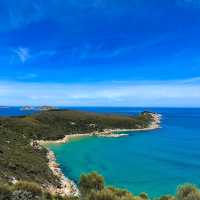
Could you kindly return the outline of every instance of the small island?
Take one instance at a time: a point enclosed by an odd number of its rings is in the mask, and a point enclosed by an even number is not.
[[[47,111],[51,110],[56,109],[56,107],[50,106],[24,106],[19,109],[22,111]]]

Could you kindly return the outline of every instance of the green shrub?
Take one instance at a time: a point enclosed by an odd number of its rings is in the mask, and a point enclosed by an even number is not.
[[[114,194],[116,196],[122,198],[120,197],[129,196],[131,195],[132,197],[132,194],[126,190],[122,189],[114,188],[112,187],[108,187],[108,190]]]
[[[88,196],[87,200],[115,200],[119,199],[109,190],[105,189],[103,190],[95,192],[97,191],[95,191],[91,192]]]
[[[82,194],[82,195],[86,194],[91,191],[93,190],[95,191],[99,191],[103,189],[104,187],[104,178],[100,175],[99,175],[95,172],[91,172],[93,173],[86,174],[82,174],[80,178],[79,187]]]
[[[16,183],[14,187],[15,190],[19,190],[26,191],[31,193],[35,196],[40,196],[42,195],[42,191],[41,187],[37,184],[32,182],[22,181],[20,181]]]
[[[140,197],[135,197],[130,193],[124,190],[117,189],[113,190],[110,189],[112,188],[106,188],[108,189],[104,189],[99,191],[94,191],[90,192],[86,199],[87,200],[141,200]]]
[[[198,191],[199,192],[194,192],[190,193],[187,197],[187,200],[200,200],[200,192]]]
[[[143,192],[141,193],[140,193],[139,197],[140,197],[145,200],[148,200],[149,198],[147,193]]]
[[[43,195],[44,200],[53,200],[53,196],[48,192],[44,192]]]
[[[160,197],[159,200],[175,200],[175,197],[170,195],[164,195]]]
[[[194,185],[190,184],[184,184],[186,185],[179,186],[177,190],[176,197],[177,200],[200,200],[200,192]]]
[[[12,195],[11,187],[7,185],[5,185],[0,183],[0,200],[10,200],[10,199]]]

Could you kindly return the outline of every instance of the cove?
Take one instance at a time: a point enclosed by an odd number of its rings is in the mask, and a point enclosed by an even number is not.
[[[77,182],[81,173],[85,173],[93,171],[97,171],[105,177],[106,184],[127,189],[134,194],[138,194],[141,192],[146,192],[152,197],[157,197],[166,194],[174,194],[176,190],[177,185],[190,182],[200,186],[200,175],[199,171],[200,165],[200,109],[169,109],[156,108],[151,110],[163,114],[162,128],[154,131],[129,133],[130,136],[118,138],[108,138],[86,137],[71,140],[69,143],[56,145],[49,145],[49,148],[54,152],[64,174]],[[126,109],[121,108],[121,110],[112,108],[112,112],[133,115],[139,111],[132,108]],[[106,112],[106,108],[102,111]]]

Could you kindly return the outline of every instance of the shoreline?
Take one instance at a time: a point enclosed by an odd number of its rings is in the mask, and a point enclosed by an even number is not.
[[[80,194],[79,190],[77,186],[74,182],[64,175],[58,163],[57,163],[55,155],[53,151],[49,149],[46,145],[53,144],[63,144],[68,142],[73,138],[84,137],[88,136],[107,137],[116,138],[128,136],[129,134],[124,133],[127,132],[141,132],[154,130],[160,128],[161,119],[162,115],[154,113],[150,113],[152,118],[152,122],[151,123],[148,127],[144,128],[132,129],[105,129],[104,131],[100,132],[97,131],[89,133],[81,134],[77,134],[65,135],[64,139],[54,140],[38,140],[34,141],[34,142],[36,146],[38,145],[43,147],[47,149],[47,153],[48,165],[51,170],[55,176],[59,178],[60,184],[60,188],[56,188],[52,186],[47,187],[47,190],[52,193],[61,195],[62,196],[80,196]],[[121,134],[115,134],[118,133],[121,132]]]
[[[149,131],[161,128],[160,125],[162,116],[159,114],[150,113],[153,119],[152,123],[147,127],[146,128],[128,129],[104,129],[106,130],[99,132],[100,131],[96,131],[88,133],[73,134],[69,135],[65,135],[63,139],[53,140],[37,140],[35,141],[39,143],[37,144],[44,146],[42,145],[55,144],[62,144],[66,143],[70,141],[70,139],[74,138],[90,136],[105,137],[117,138],[127,136],[129,135],[124,132],[138,132]],[[120,132],[123,134],[115,134],[118,133]]]
[[[79,190],[77,186],[74,181],[70,180],[69,178],[65,176],[60,168],[58,163],[57,163],[55,155],[53,151],[52,151],[48,148],[46,148],[48,152],[47,155],[48,161],[49,159],[48,165],[49,167],[52,171],[55,176],[59,178],[60,183],[60,187],[58,188],[53,187],[55,186],[51,186],[47,187],[47,190],[52,193],[55,194],[57,194],[61,196],[74,196],[78,197],[80,195]]]

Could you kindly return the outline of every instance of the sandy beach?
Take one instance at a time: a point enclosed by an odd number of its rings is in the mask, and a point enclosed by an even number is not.
[[[54,154],[46,145],[51,144],[61,144],[66,143],[70,141],[70,139],[82,137],[92,136],[103,137],[110,137],[115,138],[128,136],[128,134],[122,132],[137,132],[154,130],[160,128],[161,116],[160,114],[151,113],[151,115],[153,119],[151,124],[147,128],[129,129],[105,129],[104,131],[100,132],[96,131],[96,132],[81,134],[76,134],[66,135],[63,139],[55,140],[45,140],[35,141],[33,142],[37,144],[35,145],[40,145],[46,148],[48,152],[47,155],[49,168],[50,168],[55,176],[59,178],[61,187],[57,188],[53,187],[54,186],[50,186],[46,189],[52,193],[57,194],[64,196],[79,196],[79,191],[77,186],[73,181],[66,177],[65,177],[60,168],[58,163],[56,162],[56,158]],[[117,133],[121,132],[120,133],[122,134],[115,134]]]

